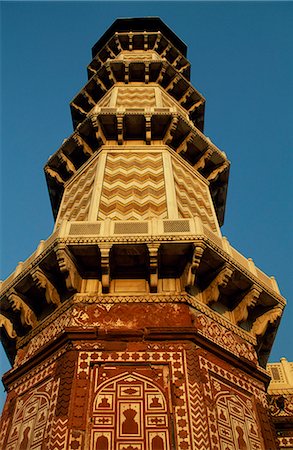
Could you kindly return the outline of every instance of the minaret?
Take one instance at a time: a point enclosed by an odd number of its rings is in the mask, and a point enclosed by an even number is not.
[[[278,437],[278,441],[280,450],[286,449],[289,450],[293,448],[293,363],[287,361],[286,357],[282,357],[279,363],[271,363],[267,365],[267,369],[271,377],[271,381],[268,388],[269,398],[269,408]]]
[[[277,446],[266,398],[266,390],[269,380],[265,367],[285,303],[274,278],[269,277],[231,246],[220,230],[223,221],[230,163],[225,154],[203,134],[205,98],[190,84],[190,65],[185,44],[158,18],[117,19],[92,48],[93,59],[88,68],[88,81],[71,103],[74,132],[47,162],[45,171],[55,222],[54,232],[46,241],[41,241],[35,252],[2,283],[0,324],[2,328],[2,342],[13,367],[3,378],[8,393],[1,423],[0,449],[8,450],[46,449],[123,450],[275,450]]]

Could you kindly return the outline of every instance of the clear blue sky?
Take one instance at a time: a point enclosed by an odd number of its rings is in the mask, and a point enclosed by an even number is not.
[[[292,329],[293,310],[292,301],[292,166],[292,111],[293,49],[292,32],[293,4],[289,2],[249,2],[243,3],[198,2],[1,2],[2,36],[1,73],[2,77],[1,128],[1,242],[1,278],[5,279],[14,269],[20,260],[25,260],[36,248],[40,240],[48,237],[53,227],[53,220],[42,166],[72,132],[69,102],[86,82],[86,67],[91,59],[91,47],[117,17],[159,16],[188,45],[188,57],[192,64],[192,84],[206,97],[205,134],[211,138],[217,146],[226,152],[231,162],[230,178],[225,221],[222,231],[233,245],[247,257],[252,257],[257,265],[269,275],[276,275],[282,294],[287,298],[288,303],[270,359],[275,361],[284,356],[293,362]],[[10,366],[1,352],[1,368],[4,373]]]

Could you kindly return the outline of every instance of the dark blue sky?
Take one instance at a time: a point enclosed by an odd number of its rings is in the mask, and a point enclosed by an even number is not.
[[[205,132],[219,148],[225,151],[231,163],[230,178],[225,221],[222,231],[232,245],[247,257],[252,257],[258,267],[269,275],[275,275],[282,293],[287,299],[288,303],[270,359],[277,360],[284,355],[293,362],[292,335],[292,254],[292,130],[293,116],[292,109],[293,51],[292,30],[293,4],[289,2],[107,2],[1,2],[2,40],[1,69],[2,80],[1,125],[1,242],[1,279],[7,278],[20,260],[25,260],[36,248],[40,240],[48,237],[53,227],[53,220],[42,166],[72,132],[69,102],[86,82],[86,67],[91,59],[91,47],[117,17],[159,16],[188,45],[188,57],[192,64],[192,83],[206,98]],[[5,357],[1,356],[3,372],[9,369]]]

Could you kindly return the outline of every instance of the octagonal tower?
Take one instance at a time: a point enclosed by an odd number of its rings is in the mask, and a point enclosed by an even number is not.
[[[190,84],[190,65],[185,44],[158,18],[117,19],[92,49],[93,60],[88,67],[88,81],[71,103],[74,132],[47,162],[45,170],[55,222],[54,233],[45,241],[41,241],[36,251],[3,282],[1,288],[1,311],[2,342],[13,367],[3,378],[8,394],[2,417],[1,448],[9,450],[23,449],[160,450],[276,449],[274,430],[267,409],[266,393],[269,377],[264,369],[285,303],[274,279],[269,277],[231,246],[220,230],[224,217],[229,165],[226,155],[203,134],[205,98]]]

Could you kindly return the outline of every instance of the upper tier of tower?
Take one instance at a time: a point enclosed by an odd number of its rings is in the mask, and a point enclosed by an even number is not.
[[[118,18],[113,23],[99,39],[92,48],[92,53],[93,59],[100,52],[111,39],[115,33],[124,33],[127,35],[131,33],[142,33],[147,34],[147,32],[156,34],[159,30],[171,44],[186,58],[187,52],[187,45],[158,17],[143,17],[141,18]],[[146,47],[141,47],[141,40],[136,37],[132,44],[138,48],[144,48]],[[143,44],[145,43],[146,39],[142,43]]]
[[[211,200],[210,221],[215,222],[211,229],[215,229],[223,224],[229,170],[229,163],[224,152],[217,148],[203,132],[205,98],[190,84],[190,64],[186,58],[187,49],[184,43],[158,18],[144,19],[117,19],[93,47],[93,59],[88,68],[89,80],[71,102],[71,111],[75,130],[71,136],[65,140],[59,150],[51,157],[46,165],[45,170],[54,216],[57,221],[64,219],[61,209],[68,210],[63,201],[72,193],[72,184],[81,177],[86,165],[108,145],[117,146],[116,151],[123,153],[125,148],[130,145],[159,145],[175,157],[174,152],[180,156],[181,164],[186,162],[194,178],[205,180]],[[173,192],[176,188],[175,173],[167,174],[166,165],[162,173],[165,177],[171,175]],[[145,206],[141,219],[153,217],[151,209]],[[85,216],[83,220],[102,220],[98,212],[94,215]],[[201,203],[194,199],[192,192],[186,193],[184,188],[183,196],[189,196],[189,203]],[[91,204],[98,201],[93,195],[84,207],[92,211]],[[103,185],[102,170],[92,183]],[[173,218],[192,217],[192,214],[173,213]],[[125,219],[140,218],[126,213]],[[147,182],[144,189],[153,189]],[[69,214],[66,219],[77,219]],[[170,214],[165,214],[163,218],[170,218]]]
[[[188,47],[158,18],[137,18],[133,19],[117,19],[92,48],[93,59],[88,66],[88,77],[89,81],[71,103],[73,123],[75,127],[81,122],[92,107],[93,103],[96,103],[115,82],[158,82],[184,107],[190,118],[201,131],[203,131],[205,98],[190,85],[190,64],[186,57]]]

